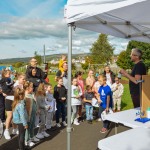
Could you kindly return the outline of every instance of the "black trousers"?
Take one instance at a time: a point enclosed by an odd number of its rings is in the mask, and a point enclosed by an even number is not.
[[[134,108],[139,107],[140,107],[140,95],[138,94],[131,94],[132,101],[134,106]]]
[[[19,133],[18,138],[19,146],[19,150],[25,150],[25,129],[22,123],[21,124],[17,124],[18,126]]]
[[[1,107],[0,105],[0,118],[2,122],[5,122],[6,118],[5,117],[5,107]]]

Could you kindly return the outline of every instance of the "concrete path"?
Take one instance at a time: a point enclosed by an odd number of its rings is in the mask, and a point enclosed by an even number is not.
[[[78,126],[73,125],[74,129],[74,130],[71,134],[71,150],[96,150],[97,148],[98,141],[108,136],[114,135],[115,132],[113,127],[108,133],[103,134],[99,132],[102,127],[102,122],[93,121],[95,122],[93,124],[89,124],[85,121]],[[54,130],[47,131],[51,136],[42,140],[33,147],[32,150],[66,150],[67,141],[67,137],[66,128],[57,128]],[[10,140],[8,141],[4,139],[4,136],[0,141],[0,150],[15,150],[19,147],[18,146],[17,136],[15,136]],[[121,132],[124,131],[129,129],[127,127],[119,126],[118,128],[118,132]]]

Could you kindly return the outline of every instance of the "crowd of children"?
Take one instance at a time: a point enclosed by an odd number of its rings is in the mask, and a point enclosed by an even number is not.
[[[11,139],[10,128],[12,122],[12,124],[13,129],[12,130],[12,134],[18,134],[19,144],[19,149],[24,150],[26,145],[27,146],[34,146],[35,142],[39,141],[45,137],[49,137],[49,135],[46,131],[46,129],[50,129],[52,126],[52,122],[56,109],[56,101],[52,93],[52,85],[48,84],[40,83],[39,84],[35,91],[34,88],[34,83],[25,80],[25,74],[18,74],[18,77],[16,81],[11,81],[11,72],[8,70],[3,70],[2,73],[2,78],[0,81],[1,86],[0,89],[0,117],[1,121],[5,124],[4,138],[8,140]],[[38,122],[39,126],[38,132],[36,135],[34,132],[35,126],[36,128],[35,123],[37,117],[40,121]],[[7,117],[5,119],[5,112],[6,110],[6,115]],[[64,121],[65,123],[65,118]]]
[[[57,78],[57,84],[54,88],[54,92],[51,84],[45,84],[45,82],[40,81],[36,78],[35,74],[36,70],[33,68],[30,73],[32,76],[29,81],[26,81],[26,78],[24,74],[19,74],[17,80],[13,81],[10,79],[11,73],[9,70],[3,70],[2,74],[2,78],[0,81],[0,119],[5,123],[5,127],[4,136],[7,140],[11,139],[9,128],[12,121],[13,130],[12,131],[13,134],[18,134],[19,144],[19,149],[24,150],[26,145],[30,146],[34,146],[36,142],[37,142],[44,138],[51,136],[45,131],[50,129],[53,125],[53,120],[54,114],[56,119],[56,127],[67,126],[66,119],[67,94],[67,90],[63,84],[63,78],[61,77]],[[82,117],[82,109],[84,105],[86,113],[86,119],[88,123],[92,124],[93,120],[93,107],[92,102],[95,98],[99,104],[99,111],[98,115],[100,120],[103,111],[108,112],[111,107],[115,113],[116,109],[116,103],[117,105],[117,110],[120,111],[121,109],[121,97],[123,93],[123,86],[120,82],[120,78],[116,77],[115,82],[110,85],[107,85],[107,77],[103,75],[98,75],[96,81],[94,77],[94,71],[90,70],[87,78],[85,84],[80,71],[76,73],[72,80],[71,93],[71,106],[72,108],[71,123],[75,125],[79,125]],[[103,127],[100,132],[103,133],[107,132],[110,122],[108,121],[103,121]],[[66,63],[66,57],[62,57],[59,65],[61,73],[63,71],[61,67],[64,61]],[[39,126],[37,134],[35,134],[34,130],[37,125]],[[62,125],[60,122],[60,115],[62,118]],[[5,119],[5,110],[7,116]]]

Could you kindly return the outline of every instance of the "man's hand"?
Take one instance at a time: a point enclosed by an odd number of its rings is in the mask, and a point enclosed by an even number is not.
[[[123,69],[122,69],[118,72],[120,73],[124,76],[128,75],[127,74],[127,72]]]

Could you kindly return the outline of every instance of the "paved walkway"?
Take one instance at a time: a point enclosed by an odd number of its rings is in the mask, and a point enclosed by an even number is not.
[[[93,121],[95,122],[93,124],[89,124],[85,121],[78,126],[72,126],[74,127],[74,131],[71,134],[71,150],[95,150],[97,149],[97,145],[99,140],[105,138],[107,135],[107,133],[104,134],[100,133],[100,130],[102,126],[102,122]],[[51,136],[47,138],[46,138],[39,143],[35,144],[37,145],[33,147],[32,150],[66,150],[67,141],[67,137],[66,128],[59,128],[61,129],[56,128],[56,130],[51,130],[47,132],[50,133]],[[10,140],[8,141],[3,138],[0,141],[0,150],[15,150],[19,147],[18,146],[17,136],[15,136]],[[118,127],[118,132],[122,132],[123,131],[128,130],[128,128],[121,126]],[[112,130],[109,131],[109,136],[113,135],[115,132],[113,127]]]

